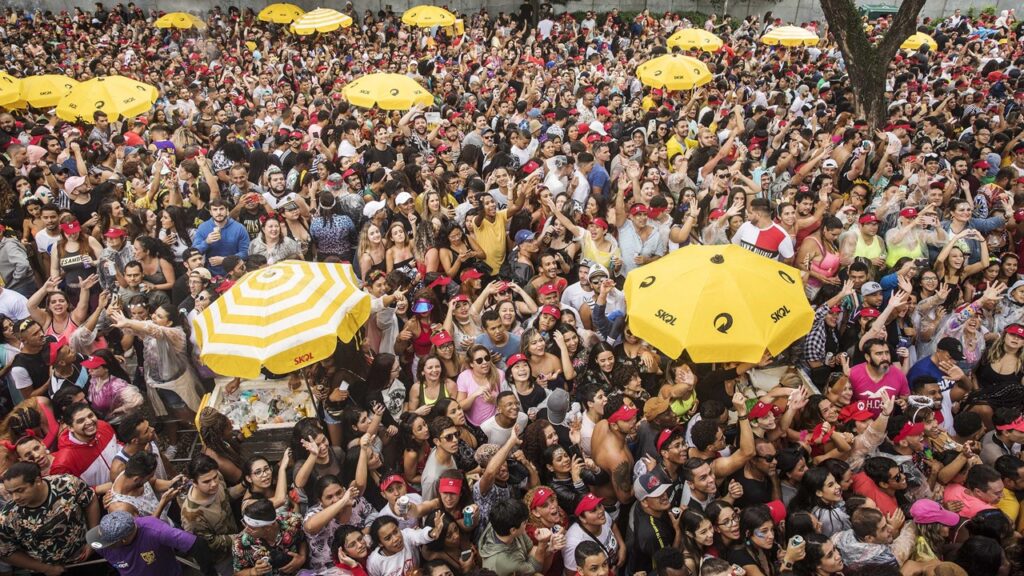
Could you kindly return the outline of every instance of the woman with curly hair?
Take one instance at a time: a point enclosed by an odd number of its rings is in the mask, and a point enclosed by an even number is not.
[[[198,433],[202,446],[202,453],[210,457],[215,461],[229,486],[237,485],[243,478],[243,469],[244,461],[241,455],[241,448],[240,439],[234,431],[230,420],[224,415],[212,408],[206,407],[199,413],[198,424]]]

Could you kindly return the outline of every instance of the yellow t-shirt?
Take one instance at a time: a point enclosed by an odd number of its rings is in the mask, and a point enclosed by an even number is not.
[[[477,226],[475,236],[477,242],[486,255],[485,261],[492,269],[496,275],[506,257],[507,231],[507,209],[497,211],[494,222],[490,222],[487,218],[483,218],[481,224]]]

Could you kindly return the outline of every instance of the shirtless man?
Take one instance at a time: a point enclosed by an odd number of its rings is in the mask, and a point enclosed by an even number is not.
[[[626,438],[634,432],[636,427],[638,410],[632,406],[624,404],[622,396],[617,396],[607,401],[604,412],[605,419],[596,424],[591,444],[595,463],[602,469],[609,474],[616,497],[621,504],[627,504],[633,500],[633,470],[634,460],[626,444]]]

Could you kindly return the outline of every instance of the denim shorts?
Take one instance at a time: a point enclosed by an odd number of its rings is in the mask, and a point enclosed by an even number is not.
[[[186,409],[188,406],[180,396],[175,391],[159,388],[156,389],[158,395],[168,411]]]

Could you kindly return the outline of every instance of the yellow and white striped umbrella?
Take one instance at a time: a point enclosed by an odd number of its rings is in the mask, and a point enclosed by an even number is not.
[[[276,3],[267,6],[259,12],[258,19],[262,21],[281,24],[289,24],[301,16],[306,12],[303,9],[293,4],[287,3]]]
[[[440,7],[429,5],[422,5],[411,8],[403,13],[402,18],[402,22],[408,25],[424,28],[428,28],[438,26],[451,26],[455,24],[456,20],[456,16],[448,10]]]
[[[699,49],[708,52],[714,52],[722,48],[723,42],[721,38],[703,29],[697,28],[689,28],[680,30],[675,33],[668,39],[667,43],[669,47],[673,48],[677,47],[684,50]]]
[[[909,37],[901,44],[900,48],[906,50],[918,50],[923,45],[927,43],[932,51],[938,49],[938,43],[929,35],[922,32],[917,32]]]
[[[26,77],[21,80],[21,99],[36,108],[48,108],[56,106],[79,82],[67,76],[56,74],[47,74]]]
[[[317,32],[324,33],[351,26],[354,23],[351,17],[335,10],[326,8],[318,8],[318,9],[308,12],[293,21],[290,28],[293,33],[300,35],[310,35]]]
[[[0,106],[10,107],[21,100],[21,79],[13,76],[5,72],[0,71]]]
[[[762,43],[773,46],[777,45],[793,47],[798,46],[816,46],[820,41],[817,35],[810,31],[801,27],[791,26],[782,26],[774,28],[761,38]]]
[[[174,12],[163,15],[154,22],[155,27],[163,29],[169,28],[184,29],[196,28],[197,29],[205,29],[207,26],[205,21],[194,15],[183,12]]]
[[[201,360],[218,374],[244,378],[258,377],[262,366],[277,374],[289,373],[329,357],[335,350],[338,339],[348,342],[370,315],[370,295],[356,288],[358,284],[350,265],[306,262],[289,260],[247,274],[197,317],[193,325],[199,346]]]
[[[643,84],[655,88],[673,91],[684,90],[690,90],[708,83],[714,78],[704,62],[695,58],[679,54],[667,54],[648,60],[637,67],[636,74]]]

